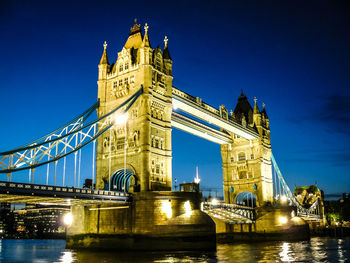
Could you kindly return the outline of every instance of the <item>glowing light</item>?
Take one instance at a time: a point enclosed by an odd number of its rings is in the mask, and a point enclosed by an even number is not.
[[[282,224],[286,224],[288,221],[287,217],[283,216],[279,217],[279,222]]]
[[[283,195],[280,197],[281,203],[286,203],[288,199],[285,195]]]
[[[295,213],[294,209],[291,213],[291,217],[294,218],[295,217]]]
[[[66,263],[70,263],[76,260],[75,259],[73,256],[73,253],[69,251],[65,251],[65,253],[64,251],[61,257],[60,257],[58,262]]]
[[[194,178],[194,182],[197,184],[199,184],[200,180],[198,172],[198,165],[196,168],[196,177]]]
[[[171,218],[172,216],[172,214],[171,201],[163,201],[162,204],[161,208],[162,212],[166,214],[167,218]]]
[[[292,257],[290,248],[290,244],[285,242],[284,242],[281,247],[281,252],[279,254],[281,258],[282,261],[285,262],[291,262],[295,261],[295,258]]]
[[[115,118],[114,122],[116,125],[125,124],[128,118],[128,117],[127,113],[123,113],[125,114],[120,114],[115,116]]]
[[[67,213],[66,215],[65,213],[63,220],[65,225],[71,225],[73,221],[73,218],[72,213]]]
[[[218,200],[216,199],[212,199],[211,204],[213,205],[217,205],[218,204]]]
[[[186,201],[184,204],[185,211],[185,215],[187,216],[191,216],[192,214],[192,210],[191,205],[189,201]]]

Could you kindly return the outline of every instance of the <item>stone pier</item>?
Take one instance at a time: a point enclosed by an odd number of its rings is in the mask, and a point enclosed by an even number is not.
[[[201,195],[197,193],[164,191],[162,192],[143,192],[133,194],[133,200],[129,203],[115,205],[109,204],[97,206],[72,206],[73,223],[67,230],[67,248],[84,248],[104,250],[195,250],[215,250],[216,246],[215,224],[211,218],[200,210]]]

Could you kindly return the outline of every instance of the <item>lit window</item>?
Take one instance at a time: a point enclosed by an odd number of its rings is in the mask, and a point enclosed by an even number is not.
[[[160,172],[160,167],[158,163],[156,166],[156,174],[159,174]]]
[[[254,154],[251,154],[251,158],[253,161],[254,157]]]
[[[159,140],[157,139],[155,139],[155,148],[159,148]]]
[[[122,78],[120,81],[119,79],[119,86],[122,86],[123,82]]]
[[[231,163],[235,162],[234,161],[234,157],[231,157]]]
[[[125,63],[124,69],[127,70],[129,67],[128,63],[129,62]]]
[[[124,149],[124,139],[121,139],[117,141],[117,150],[121,150]]]
[[[124,84],[127,85],[128,85],[128,78],[125,78],[124,80]]]
[[[116,88],[118,86],[118,82],[116,81],[113,83],[113,87]]]
[[[120,72],[124,71],[123,70],[123,64],[120,64],[119,71]]]
[[[246,160],[246,156],[244,152],[242,152],[238,154],[238,161],[242,161]]]

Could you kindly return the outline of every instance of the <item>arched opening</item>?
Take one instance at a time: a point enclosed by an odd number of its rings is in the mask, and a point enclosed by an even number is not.
[[[236,197],[236,204],[244,206],[252,207],[256,207],[256,198],[254,194],[250,192],[240,192]]]
[[[126,189],[126,192],[129,192],[130,185],[136,185],[137,178],[136,178],[135,174],[132,170],[128,169],[118,169],[111,177],[111,190],[114,191],[124,191],[124,185]]]

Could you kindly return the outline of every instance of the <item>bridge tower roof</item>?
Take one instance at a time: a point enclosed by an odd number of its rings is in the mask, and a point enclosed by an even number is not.
[[[135,22],[133,28],[132,26],[128,38],[124,46],[126,49],[134,48],[136,49],[141,47],[143,40],[140,24],[137,24],[137,19],[135,19],[134,22]]]
[[[242,90],[240,97],[239,95],[238,101],[234,110],[234,113],[236,117],[240,119],[244,116],[245,118],[248,122],[252,122],[250,120],[252,117],[253,110],[246,96]]]
[[[105,40],[104,45],[104,50],[99,64],[101,65],[106,64],[110,65],[109,64],[109,62],[106,49],[107,49],[107,44]]]

